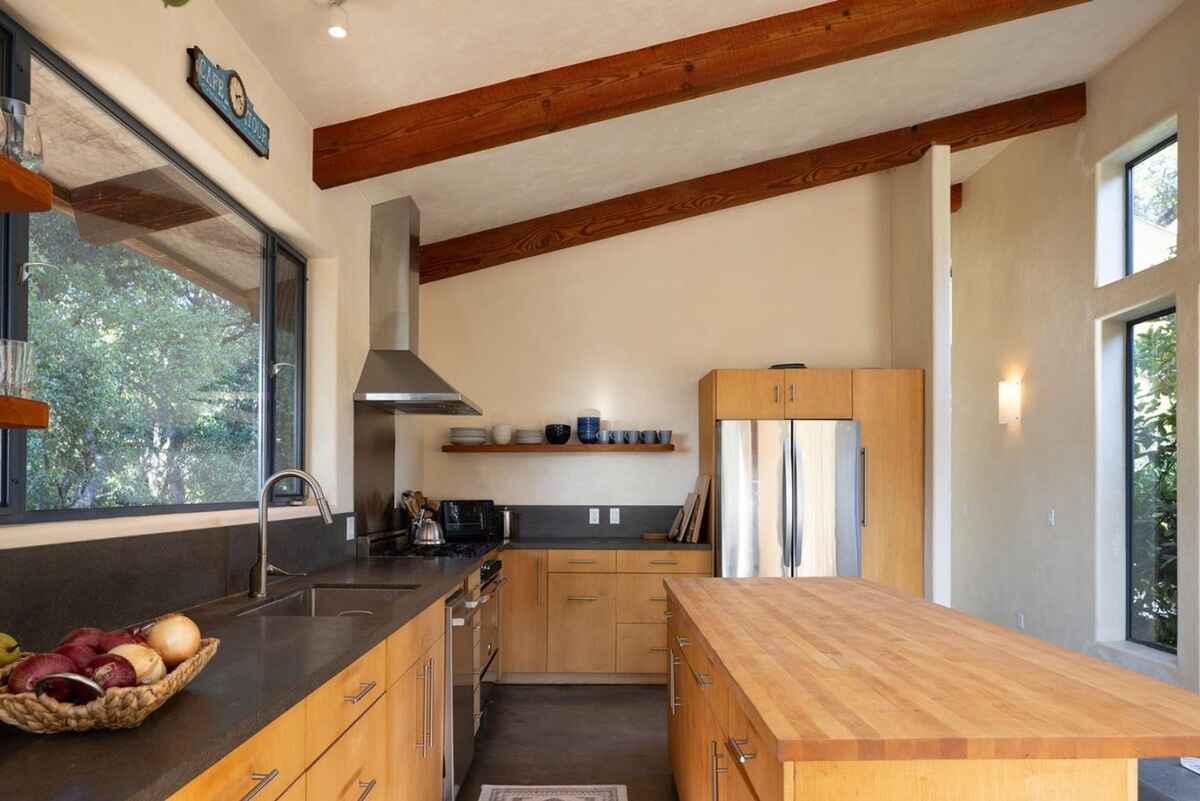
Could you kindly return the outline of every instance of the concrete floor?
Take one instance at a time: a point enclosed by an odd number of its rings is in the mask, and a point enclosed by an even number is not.
[[[498,685],[477,739],[475,757],[457,801],[478,801],[481,785],[625,784],[629,801],[676,801],[667,748],[665,686],[584,686]]]

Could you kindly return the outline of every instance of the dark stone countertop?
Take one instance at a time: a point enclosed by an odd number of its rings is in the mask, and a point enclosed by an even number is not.
[[[269,617],[234,618],[229,615],[255,603],[241,595],[186,610],[200,626],[204,636],[221,638],[219,650],[202,674],[137,728],[129,731],[96,731],[79,734],[33,735],[0,724],[0,770],[7,798],[29,801],[160,801],[164,800],[430,605],[455,588],[483,559],[379,559],[347,562],[300,578],[283,579],[270,585],[271,597],[316,583],[420,584],[396,605],[391,616],[332,618]]]
[[[712,546],[707,543],[683,543],[667,541],[651,541],[629,538],[581,538],[564,537],[556,538],[512,539],[505,547],[517,549],[605,549],[628,550],[709,550]]]

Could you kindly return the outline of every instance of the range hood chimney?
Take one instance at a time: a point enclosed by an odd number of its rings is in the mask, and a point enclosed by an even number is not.
[[[419,316],[420,212],[410,196],[374,205],[371,212],[370,275],[370,347],[354,396],[355,402],[397,413],[435,415],[481,415],[480,408],[439,376],[418,357]]]

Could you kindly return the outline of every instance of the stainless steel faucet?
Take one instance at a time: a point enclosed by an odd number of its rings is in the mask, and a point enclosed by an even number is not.
[[[249,595],[254,598],[262,598],[266,596],[267,575],[303,575],[289,573],[270,563],[267,556],[268,538],[268,515],[269,501],[272,489],[279,481],[289,478],[295,478],[307,484],[312,489],[317,506],[326,525],[333,524],[333,516],[320,484],[310,473],[297,469],[284,469],[267,478],[260,493],[258,512],[259,539],[258,544],[258,559],[252,570]]]

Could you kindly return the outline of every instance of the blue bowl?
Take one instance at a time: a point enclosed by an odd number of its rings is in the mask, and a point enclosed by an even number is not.
[[[571,426],[564,424],[553,424],[545,426],[545,435],[548,442],[555,445],[561,445],[567,443],[570,438],[571,430]]]

